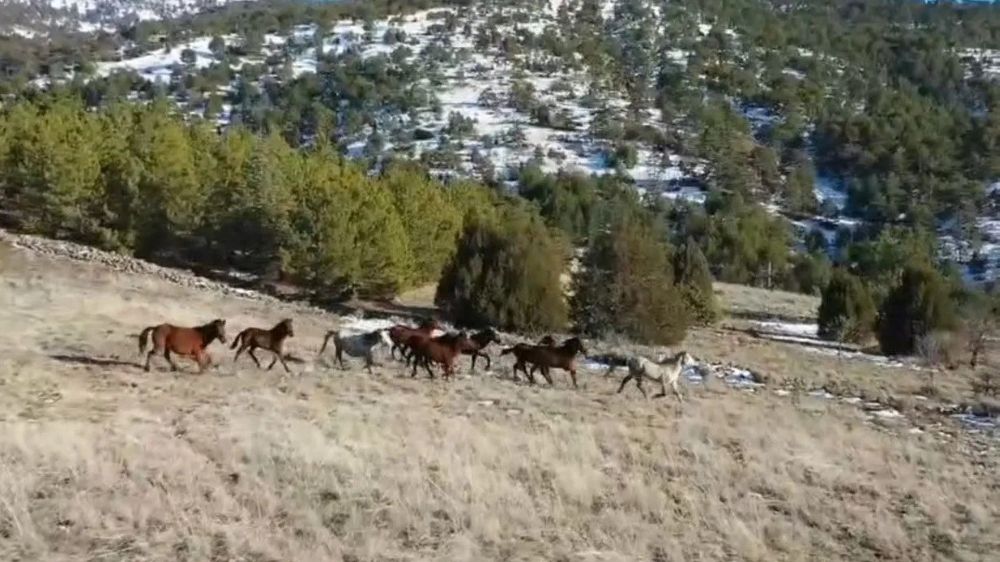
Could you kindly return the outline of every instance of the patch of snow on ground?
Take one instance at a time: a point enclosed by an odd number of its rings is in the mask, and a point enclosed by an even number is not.
[[[123,70],[131,70],[137,72],[145,79],[152,82],[169,83],[175,67],[187,65],[182,60],[182,53],[189,49],[195,53],[195,61],[191,64],[195,68],[206,68],[216,61],[208,47],[211,40],[209,37],[202,37],[173,47],[167,52],[157,51],[133,58],[115,62],[101,62],[96,65],[97,75],[106,76],[116,71]]]
[[[839,212],[845,208],[847,199],[847,194],[842,182],[840,179],[824,174],[818,174],[816,178],[815,187],[815,192],[816,198],[820,205],[828,202]]]
[[[818,325],[814,323],[799,323],[776,321],[755,321],[751,323],[759,329],[768,331],[773,333],[808,338],[814,338],[818,337]]]

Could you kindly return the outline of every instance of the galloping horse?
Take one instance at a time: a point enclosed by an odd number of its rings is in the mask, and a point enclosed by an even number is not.
[[[541,370],[543,376],[549,384],[554,384],[548,370],[552,368],[559,368],[569,372],[573,383],[574,388],[578,388],[577,382],[575,358],[578,353],[586,353],[586,350],[580,338],[574,337],[566,340],[561,346],[520,344],[502,350],[501,355],[513,354],[517,360],[514,366],[514,375],[516,379],[518,369],[524,371],[530,383],[534,384],[534,372],[536,368]],[[532,365],[531,372],[527,370],[526,365]]]
[[[477,358],[483,358],[486,362],[486,369],[489,370],[491,366],[491,357],[484,351],[491,343],[499,341],[497,333],[491,328],[487,328],[472,335],[465,340],[465,343],[460,351],[462,355],[467,355],[471,357],[471,372],[474,372]],[[412,352],[405,356],[407,365],[409,365],[414,355]]]
[[[292,319],[284,319],[269,330],[253,327],[245,329],[236,336],[230,348],[235,349],[239,346],[233,359],[234,363],[245,349],[260,369],[261,365],[254,352],[258,348],[265,349],[274,353],[274,358],[266,370],[270,370],[279,359],[286,372],[290,372],[283,356],[283,344],[286,338],[294,336]]]
[[[444,378],[448,379],[452,376],[454,361],[471,342],[464,331],[457,334],[452,333],[433,338],[429,338],[414,342],[411,347],[412,369],[411,377],[415,377],[418,365],[423,365],[430,377],[435,378],[430,366],[431,363],[438,363],[442,365]]]
[[[150,369],[150,362],[153,355],[162,351],[165,358],[169,363],[172,371],[177,371],[178,367],[171,357],[171,352],[186,357],[198,362],[199,368],[199,373],[203,373],[207,365],[211,364],[211,359],[206,349],[215,339],[219,339],[222,343],[226,343],[225,329],[226,321],[222,319],[217,319],[207,324],[193,328],[176,326],[166,323],[145,328],[138,337],[139,347],[139,352],[144,354],[150,333],[152,333],[153,346],[147,355],[144,368],[147,373]]]
[[[395,325],[388,329],[388,335],[392,343],[390,350],[390,355],[394,360],[396,350],[399,350],[405,359],[407,354],[413,343],[430,338],[433,331],[440,328],[439,323],[433,319],[423,321],[417,328],[403,325]]]
[[[682,351],[673,356],[662,358],[657,362],[641,356],[627,356],[626,363],[628,373],[621,382],[617,392],[621,393],[629,381],[634,379],[638,388],[645,398],[647,394],[642,385],[644,379],[649,379],[659,383],[662,391],[653,398],[666,396],[666,383],[670,384],[679,401],[684,401],[678,389],[678,379],[685,367],[695,363],[692,357],[686,351]],[[611,374],[619,365],[616,361],[610,364],[606,374]]]
[[[482,357],[486,362],[486,369],[489,370],[491,366],[491,360],[489,355],[483,350],[492,343],[499,341],[497,333],[491,328],[487,328],[476,333],[469,337],[467,345],[461,350],[462,354],[471,356],[471,371],[474,372],[477,357]]]
[[[343,358],[344,353],[352,357],[364,358],[366,371],[373,373],[371,368],[374,364],[373,349],[376,345],[386,342],[386,335],[384,330],[376,330],[370,332],[350,335],[346,335],[341,331],[328,331],[325,337],[319,355],[324,353],[330,339],[332,338],[334,343],[335,356],[342,369],[346,368]]]

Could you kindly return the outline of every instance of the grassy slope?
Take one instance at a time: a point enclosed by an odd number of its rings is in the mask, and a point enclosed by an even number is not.
[[[769,393],[749,394],[720,387],[686,388],[686,404],[613,394],[617,381],[584,375],[582,391],[569,391],[567,378],[556,375],[557,388],[532,388],[494,377],[462,378],[451,383],[401,377],[401,367],[387,364],[368,377],[356,366],[346,373],[312,361],[323,333],[339,319],[293,306],[276,306],[180,288],[152,278],[111,273],[96,266],[71,264],[0,248],[0,533],[0,560],[49,560],[614,560],[985,559],[1000,548],[996,527],[1000,514],[995,457],[972,458],[962,438],[943,440],[935,432],[898,434],[864,423],[856,408],[805,399],[799,406]],[[220,346],[213,349],[222,366],[209,376],[140,371],[133,333],[161,319],[190,324],[225,315],[232,333],[245,325],[266,325],[287,314],[296,317],[297,331],[290,350],[307,361],[293,365],[296,377],[257,371],[249,360],[234,366]],[[719,329],[693,333],[687,344],[705,359],[761,362],[772,377],[834,368],[793,347],[747,339]],[[917,376],[897,369],[880,384],[893,391]],[[862,362],[844,376],[877,378]],[[498,361],[494,371],[506,375],[510,364]]]

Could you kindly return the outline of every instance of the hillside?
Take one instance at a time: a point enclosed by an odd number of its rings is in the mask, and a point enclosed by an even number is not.
[[[717,9],[689,2],[504,0],[418,10],[392,4],[361,8],[332,22],[295,9],[206,19],[203,24],[134,28],[82,65],[35,78],[43,88],[78,77],[99,83],[85,97],[141,99],[160,94],[169,96],[189,118],[204,118],[221,126],[281,131],[308,147],[320,129],[334,136],[340,150],[376,173],[389,158],[416,158],[440,178],[468,177],[516,188],[526,165],[550,173],[573,171],[624,178],[656,199],[697,205],[733,191],[786,218],[800,248],[822,248],[833,262],[848,259],[846,245],[896,225],[929,229],[938,237],[937,257],[956,264],[967,281],[980,284],[994,281],[1000,246],[993,195],[1000,176],[990,151],[997,128],[985,116],[995,97],[997,16],[991,8],[928,6],[890,15],[879,4],[866,9],[809,2],[795,9],[772,10],[763,4],[743,3]],[[194,12],[195,3],[172,4],[169,13]],[[891,27],[895,34],[884,42],[871,30]],[[850,41],[830,41],[838,33],[852,33]],[[965,19],[980,22],[970,32]]]
[[[46,34],[51,30],[90,32],[104,31],[113,32],[122,27],[126,27],[142,21],[168,20],[200,13],[233,3],[233,0],[8,0],[0,8],[3,22],[0,32],[6,32],[28,38]],[[250,2],[254,0],[235,0],[239,2]]]
[[[733,363],[751,367],[767,385],[698,384],[689,373],[683,405],[670,400],[642,400],[633,388],[621,396],[599,366],[583,375],[581,391],[571,391],[566,376],[557,374],[555,388],[525,386],[508,380],[510,364],[496,357],[490,375],[462,376],[451,382],[409,377],[386,357],[371,377],[356,363],[343,372],[316,355],[324,331],[358,322],[302,306],[226,290],[188,276],[118,259],[109,266],[57,257],[67,246],[23,239],[35,252],[0,243],[0,391],[0,556],[7,560],[149,559],[362,560],[604,560],[671,559],[984,560],[997,550],[997,442],[923,406],[915,397],[926,376],[905,366],[881,367],[863,359],[840,358],[727,330],[695,331],[685,344],[703,365]],[[171,373],[159,362],[146,374],[136,364],[135,334],[146,325],[166,320],[191,324],[227,317],[231,334],[247,325],[269,325],[285,315],[296,319],[291,376],[257,370],[248,359],[236,365],[218,343],[210,350],[220,366],[206,375]],[[843,391],[893,398],[906,417],[867,414],[852,401],[780,390],[781,381],[802,378],[806,390],[836,371]],[[933,405],[969,395],[965,375],[941,373]],[[594,353],[611,348],[606,342],[588,342]]]

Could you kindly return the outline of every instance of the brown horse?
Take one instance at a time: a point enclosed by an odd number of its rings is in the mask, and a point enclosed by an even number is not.
[[[199,365],[199,373],[203,373],[207,365],[211,364],[211,359],[206,349],[215,339],[219,339],[222,343],[226,343],[225,329],[226,321],[222,319],[217,319],[207,324],[193,328],[176,326],[166,323],[145,328],[138,337],[140,353],[144,353],[150,333],[152,333],[153,346],[147,355],[144,368],[147,373],[150,369],[150,362],[153,355],[162,351],[165,358],[169,363],[172,371],[177,371],[178,367],[171,357],[171,353],[192,359]]]
[[[491,367],[491,359],[489,355],[483,351],[492,343],[499,341],[497,333],[491,328],[487,328],[476,333],[469,337],[466,346],[461,350],[461,354],[472,356],[471,367],[471,372],[474,372],[477,357],[482,357],[486,362],[486,368],[488,371]]]
[[[416,342],[431,338],[433,331],[440,328],[439,323],[433,319],[429,319],[422,322],[419,326],[415,328],[403,325],[395,325],[388,329],[387,333],[392,344],[390,351],[391,358],[395,359],[395,353],[398,349],[405,359],[409,350],[412,345],[411,341]]]
[[[500,341],[497,334],[492,328],[486,328],[470,336],[465,340],[465,344],[461,350],[461,354],[470,356],[472,358],[471,365],[471,372],[474,372],[477,358],[483,358],[486,362],[486,369],[489,370],[491,366],[491,357],[484,351],[491,343]],[[409,365],[414,355],[412,351],[407,355],[405,355],[407,365]]]
[[[253,327],[245,329],[236,336],[230,348],[235,349],[239,346],[234,357],[233,362],[237,361],[242,352],[246,350],[259,369],[262,365],[254,353],[257,348],[265,349],[274,353],[274,358],[266,370],[271,370],[279,359],[286,372],[290,372],[283,356],[283,344],[286,339],[294,336],[292,319],[284,319],[269,330]]]
[[[452,376],[455,359],[461,354],[463,349],[469,345],[470,341],[465,332],[461,332],[457,334],[452,333],[433,338],[429,338],[414,342],[411,347],[412,353],[412,368],[411,377],[415,377],[418,365],[423,365],[430,377],[434,379],[434,374],[430,367],[431,363],[440,363],[443,368],[443,375],[447,380]]]
[[[523,370],[530,383],[534,384],[534,370],[540,369],[547,382],[552,386],[553,382],[549,372],[549,368],[559,368],[569,372],[573,383],[574,388],[578,388],[577,382],[575,357],[579,353],[586,353],[586,350],[580,338],[574,337],[566,340],[561,346],[520,344],[501,350],[501,355],[511,354],[515,355],[514,375],[516,380],[518,370]],[[532,365],[531,372],[527,370],[526,365]]]

